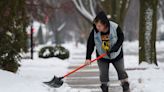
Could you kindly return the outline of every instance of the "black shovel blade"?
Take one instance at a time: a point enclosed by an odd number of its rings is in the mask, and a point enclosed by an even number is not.
[[[55,76],[54,77],[52,80],[47,82],[42,82],[45,84],[51,87],[58,88],[62,86],[64,82],[63,83],[63,79],[62,81],[63,77],[59,77],[59,78]]]

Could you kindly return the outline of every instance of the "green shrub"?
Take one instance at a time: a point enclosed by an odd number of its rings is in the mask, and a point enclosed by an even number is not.
[[[3,70],[5,70],[10,71],[15,73],[18,69],[19,66],[20,68],[20,64],[16,62],[6,61],[3,65]]]
[[[54,50],[56,51],[54,53],[55,57],[57,57],[64,60],[65,59],[69,58],[69,51],[63,47],[59,45],[58,45],[56,46],[55,46]]]
[[[27,38],[26,27],[28,26],[29,20],[25,11],[26,10],[25,7],[26,7],[25,0],[0,0],[0,69],[1,69],[16,73],[20,65],[19,63],[21,59],[20,53],[28,52],[27,51]]]
[[[63,60],[69,58],[69,50],[68,50],[63,47],[59,45],[54,46],[56,47],[49,46],[41,48],[41,50],[39,52],[39,57],[42,58],[47,58],[56,57]]]
[[[47,58],[54,57],[54,47],[48,46],[47,47],[43,47],[39,52],[39,57],[42,58]]]

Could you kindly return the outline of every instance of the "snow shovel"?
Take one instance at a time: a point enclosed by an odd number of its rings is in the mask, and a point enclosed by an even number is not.
[[[76,69],[69,72],[62,77],[58,77],[54,76],[54,78],[50,81],[46,82],[42,82],[45,84],[51,87],[58,88],[62,86],[63,82],[63,80],[61,80],[72,74],[84,67],[88,65],[89,64],[84,64],[80,66],[76,68]],[[105,53],[103,54],[102,54],[98,57],[95,59],[91,60],[91,63],[93,63],[93,62],[102,58],[108,54]]]

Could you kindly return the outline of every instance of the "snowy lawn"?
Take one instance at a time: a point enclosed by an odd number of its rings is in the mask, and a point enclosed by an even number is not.
[[[21,66],[17,74],[15,74],[4,71],[1,70],[0,73],[1,76],[0,81],[0,88],[1,92],[51,92],[46,86],[41,83],[44,81],[49,81],[54,75],[58,76],[62,76],[63,74],[67,72],[68,62],[68,60],[63,61],[59,59],[56,58],[44,59],[35,58],[34,60],[22,60],[21,62]],[[54,92],[56,92],[53,90],[52,92]],[[68,85],[63,85],[66,86]]]
[[[20,69],[19,70],[17,74],[11,73],[6,71],[0,70],[0,77],[1,75],[0,82],[0,92],[79,92],[78,90],[70,88],[67,84],[65,84],[60,88],[55,89],[51,88],[50,88],[42,83],[42,82],[51,80],[51,77],[52,79],[54,75],[58,76],[62,76],[68,72],[67,70],[68,64],[69,66],[68,60],[64,60],[64,61],[61,60],[56,58],[44,59],[35,58],[34,60],[22,60]],[[83,90],[83,92],[89,92],[84,90]]]

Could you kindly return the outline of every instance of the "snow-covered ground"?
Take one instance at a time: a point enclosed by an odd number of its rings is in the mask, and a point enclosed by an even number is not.
[[[69,85],[65,84],[60,88],[54,89],[48,87],[41,83],[44,81],[49,81],[54,75],[58,76],[62,76],[66,73],[68,72],[67,68],[70,64],[69,59],[65,60],[61,60],[56,58],[42,59],[41,59],[37,57],[37,53],[35,53],[34,60],[24,59],[22,59],[21,64],[21,66],[19,70],[16,74],[11,73],[6,71],[0,70],[0,92],[79,92],[79,90],[70,88]],[[138,43],[137,41],[135,42],[125,42],[124,45],[124,52],[127,53],[124,57],[125,61],[125,67],[128,68],[148,68],[145,70],[131,70],[127,71],[129,76],[129,80],[131,85],[131,88],[132,92],[163,92],[164,88],[164,63],[160,62],[159,61],[159,66],[157,67],[154,65],[150,65],[146,63],[142,63],[141,65],[138,65],[138,54],[137,56],[138,50]],[[67,43],[63,45],[63,46],[70,50],[73,56],[72,52],[73,53],[83,52],[85,54],[86,45],[79,44],[78,47],[75,47],[74,43]],[[163,57],[164,53],[161,51],[164,51],[164,42],[157,42],[157,53],[162,52],[157,56],[159,57]],[[80,90],[80,92],[90,92],[87,90]],[[40,48],[43,46],[36,47],[36,51]],[[86,57],[84,56],[82,56],[82,57]]]
[[[124,57],[125,59],[125,67],[128,68],[138,68],[142,69],[146,68],[146,70],[134,70],[130,71],[132,70],[127,71],[128,75],[129,75],[129,79],[131,86],[131,88],[132,92],[163,92],[164,88],[163,89],[164,85],[164,63],[158,62],[159,66],[158,67],[154,65],[150,65],[146,63],[141,63],[141,65],[138,65],[138,57],[136,56],[131,55],[131,56],[129,55]]]

